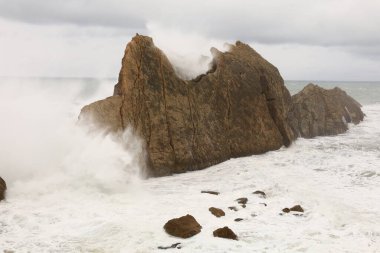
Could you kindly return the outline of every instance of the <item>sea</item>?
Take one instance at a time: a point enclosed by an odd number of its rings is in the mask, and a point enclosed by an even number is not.
[[[204,170],[158,178],[143,179],[137,159],[141,152],[141,142],[128,128],[123,135],[123,146],[110,134],[90,131],[77,123],[78,114],[84,105],[111,95],[116,79],[68,78],[9,78],[1,77],[0,82],[0,175],[8,184],[6,200],[0,202],[0,252],[91,252],[95,253],[132,252],[298,252],[380,252],[380,82],[285,81],[287,87],[293,95],[311,82],[326,88],[340,87],[362,104],[365,115],[364,121],[357,125],[350,125],[347,132],[337,136],[308,139],[299,138],[289,147],[259,155],[232,159]],[[188,239],[175,238],[165,233],[163,226],[168,220],[191,213],[202,226],[202,232]],[[213,230],[226,226],[230,228],[239,236],[237,241],[213,237]],[[281,209],[301,204],[304,213],[283,213]],[[209,211],[210,206],[220,208],[225,211],[225,216],[216,219]],[[242,197],[249,198],[245,209],[235,200]],[[179,248],[163,250],[157,247],[167,247],[179,242]],[[201,194],[202,190],[219,191],[219,195]],[[266,198],[251,193],[258,190],[266,192]],[[234,205],[238,211],[229,210]]]

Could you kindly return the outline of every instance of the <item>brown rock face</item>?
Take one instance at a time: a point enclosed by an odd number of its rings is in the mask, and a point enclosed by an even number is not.
[[[238,239],[236,234],[229,228],[227,227],[223,227],[218,229],[213,232],[214,237],[218,237],[227,239],[231,239],[236,240]]]
[[[213,215],[219,218],[220,217],[225,216],[225,212],[221,209],[213,207],[210,207],[209,210]]]
[[[179,218],[172,219],[167,222],[164,226],[165,231],[169,234],[176,237],[184,238],[188,238],[193,236],[201,232],[201,225],[196,221],[194,217],[190,215],[186,215]]]
[[[127,46],[123,60],[118,83],[115,87],[114,96],[91,104],[82,109],[80,119],[92,118],[102,127],[114,132],[123,130],[129,126],[133,128],[136,134],[142,138],[145,144],[150,171],[153,176],[159,176],[199,169],[224,161],[230,158],[262,153],[271,150],[277,149],[284,145],[288,145],[295,138],[286,118],[291,105],[291,98],[277,69],[246,44],[238,42],[227,52],[223,53],[211,48],[214,58],[213,65],[208,73],[190,81],[185,81],[179,78],[164,53],[154,45],[150,37],[136,35]]]
[[[357,124],[364,119],[364,115],[361,109],[361,105],[339,88],[327,90],[313,84],[308,84],[302,91],[292,97],[293,106],[290,115],[293,131],[298,135],[305,138],[311,138],[317,136],[335,135],[345,132],[348,128],[347,123],[352,123]]]
[[[7,188],[6,183],[0,176],[0,201],[5,199],[5,193]]]

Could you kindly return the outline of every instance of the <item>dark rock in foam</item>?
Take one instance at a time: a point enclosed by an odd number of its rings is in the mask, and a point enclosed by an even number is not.
[[[202,226],[196,221],[194,217],[188,214],[188,215],[173,219],[169,220],[164,226],[165,231],[169,234],[176,237],[184,238],[188,238],[193,236],[201,232]]]

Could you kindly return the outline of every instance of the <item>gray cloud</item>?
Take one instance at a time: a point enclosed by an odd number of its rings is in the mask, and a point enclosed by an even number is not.
[[[107,75],[115,77],[118,69],[123,47],[133,34],[137,32],[153,36],[158,45],[171,55],[173,59],[181,59],[181,55],[190,58],[193,66],[196,61],[195,55],[207,54],[208,48],[213,45],[221,46],[224,41],[230,42],[241,40],[258,46],[261,53],[278,66],[286,78],[313,78],[332,79],[335,73],[337,79],[358,79],[367,77],[364,72],[361,77],[352,73],[358,68],[365,72],[365,65],[371,72],[371,79],[380,79],[380,75],[375,70],[380,67],[380,34],[378,30],[380,26],[380,1],[334,0],[207,0],[142,0],[136,1],[126,0],[0,0],[0,33],[1,53],[10,57],[17,55],[20,50],[14,47],[33,47],[33,51],[27,50],[20,56],[26,63],[37,61],[41,64],[32,67],[40,75],[44,75],[44,62],[53,62],[49,55],[43,55],[46,47],[56,48],[56,57],[67,70],[55,68],[51,70],[55,65],[48,65],[49,73],[68,75],[74,72],[77,76],[97,73],[106,66],[113,66]],[[17,62],[10,64],[10,59],[0,59],[0,63],[3,67],[0,74],[4,74],[8,70],[15,73],[19,70]],[[72,62],[76,54],[82,54],[82,59],[66,65],[65,61]],[[104,57],[97,64],[94,49]],[[325,62],[333,63],[346,69],[341,69]],[[289,62],[289,58],[297,59],[297,62]],[[96,64],[92,69],[89,64]],[[301,67],[295,67],[307,62]],[[189,62],[183,61],[185,65]]]
[[[134,1],[128,0],[112,0],[108,1],[94,0],[68,0],[64,1],[22,0],[0,0],[0,15],[7,18],[19,20],[27,22],[49,24],[66,23],[89,26],[109,26],[134,29],[138,32],[144,32],[145,25],[149,22],[157,23],[163,26],[181,29],[185,31],[197,31],[205,36],[222,39],[237,39],[262,43],[293,43],[329,46],[343,45],[352,46],[371,46],[380,44],[380,34],[378,30],[379,24],[380,1],[334,0],[321,0],[317,1],[303,0],[272,0],[266,1],[256,0],[252,1],[244,0],[180,0],[151,1],[147,0]]]
[[[64,1],[59,0],[55,1],[34,0],[30,1],[26,0],[16,0],[12,1],[4,0],[0,0],[0,16],[10,19],[37,24],[56,24],[69,23],[78,25],[93,26],[113,26],[139,30],[145,27],[145,19],[137,13],[129,12],[125,12],[125,7],[117,7],[116,3],[108,5],[107,1],[68,0]]]

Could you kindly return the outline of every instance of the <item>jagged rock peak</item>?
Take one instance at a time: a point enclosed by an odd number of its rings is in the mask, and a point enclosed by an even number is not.
[[[120,132],[130,126],[142,140],[147,154],[147,165],[151,175],[160,176],[204,168],[231,158],[261,153],[289,145],[295,137],[289,123],[288,115],[291,105],[291,97],[278,70],[245,43],[237,42],[226,52],[221,52],[215,49],[211,50],[214,56],[213,63],[209,71],[193,80],[185,81],[176,75],[173,67],[164,53],[156,47],[150,37],[137,35],[126,46],[118,81],[113,96],[84,107],[81,112],[80,118],[90,117],[97,122],[99,126],[113,132]]]

